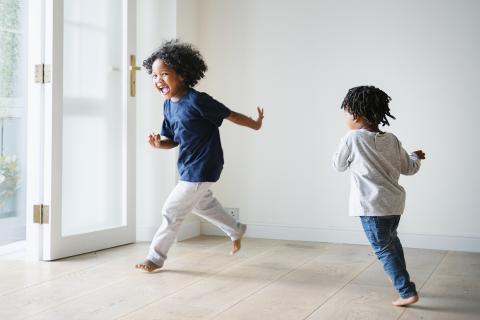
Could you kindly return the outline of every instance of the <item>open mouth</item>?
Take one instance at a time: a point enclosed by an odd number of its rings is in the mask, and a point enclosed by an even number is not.
[[[170,88],[167,86],[162,86],[164,87],[160,87],[160,90],[162,93],[164,95],[168,94],[170,92]]]

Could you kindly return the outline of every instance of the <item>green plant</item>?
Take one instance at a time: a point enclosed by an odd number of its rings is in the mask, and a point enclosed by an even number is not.
[[[17,160],[15,156],[0,156],[0,211],[4,207],[7,201],[14,196],[16,192],[19,187],[19,173],[17,167]]]

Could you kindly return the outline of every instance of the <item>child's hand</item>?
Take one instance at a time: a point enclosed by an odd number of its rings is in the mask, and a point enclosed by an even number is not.
[[[413,152],[417,155],[418,158],[422,160],[425,159],[425,154],[422,150],[418,150]]]
[[[258,115],[256,122],[257,126],[256,130],[259,130],[262,126],[262,124],[264,116],[264,112],[263,108],[257,107]]]
[[[152,147],[156,148],[160,148],[160,141],[161,139],[159,134],[155,134],[153,133],[149,135],[148,140],[149,143]]]

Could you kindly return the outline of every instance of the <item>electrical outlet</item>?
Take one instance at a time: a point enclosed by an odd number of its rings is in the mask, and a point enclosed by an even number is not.
[[[239,220],[239,208],[225,208],[226,212],[230,215],[237,221]]]

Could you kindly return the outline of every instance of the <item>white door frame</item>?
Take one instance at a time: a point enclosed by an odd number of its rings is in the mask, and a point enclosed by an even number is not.
[[[124,18],[123,33],[122,104],[124,109],[122,137],[114,137],[123,140],[122,169],[125,175],[122,182],[123,226],[75,235],[63,237],[61,228],[62,188],[62,151],[63,57],[63,0],[37,0],[29,2],[28,104],[27,122],[27,249],[29,257],[38,260],[52,260],[134,242],[135,236],[135,98],[130,97],[129,90],[130,73],[128,69],[131,54],[135,54],[135,27],[136,5],[135,0],[122,0]],[[43,84],[34,84],[34,65],[41,63],[51,66],[51,82]],[[33,207],[36,203],[49,206],[49,224],[33,224]]]

